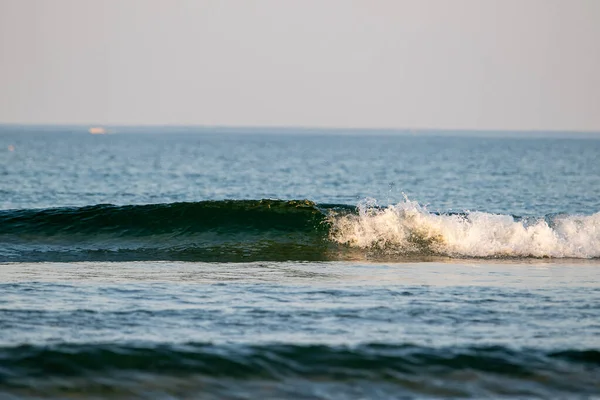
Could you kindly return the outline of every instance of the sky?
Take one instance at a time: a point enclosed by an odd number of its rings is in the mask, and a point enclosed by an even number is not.
[[[243,0],[0,0],[0,123],[121,124],[340,127],[600,131],[600,1],[594,0]]]

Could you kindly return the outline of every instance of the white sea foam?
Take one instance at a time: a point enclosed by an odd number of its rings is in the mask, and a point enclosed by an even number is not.
[[[586,258],[600,257],[600,212],[589,216],[561,216],[522,220],[516,220],[513,216],[476,212],[452,215],[440,215],[431,213],[417,203],[407,199],[403,202],[383,208],[377,206],[373,200],[368,200],[358,205],[358,214],[331,215],[331,239],[339,243],[354,247],[374,250],[394,254],[408,254],[429,253],[460,257],[531,257]]]

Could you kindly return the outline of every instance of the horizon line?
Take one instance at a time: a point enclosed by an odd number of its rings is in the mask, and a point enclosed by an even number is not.
[[[500,128],[446,128],[424,127],[356,127],[334,126],[300,125],[244,125],[212,124],[163,124],[143,123],[139,124],[125,123],[106,124],[96,123],[40,123],[0,122],[0,127],[6,127],[10,126],[19,127],[79,127],[86,128],[95,127],[118,128],[171,128],[226,129],[243,130],[254,129],[277,130],[275,129],[294,130],[313,130],[338,131],[343,130],[356,131],[360,131],[415,132],[436,132],[495,133],[563,133],[586,134],[600,134],[600,130],[570,129],[558,129],[554,128],[550,129],[530,129],[516,128],[512,129]]]

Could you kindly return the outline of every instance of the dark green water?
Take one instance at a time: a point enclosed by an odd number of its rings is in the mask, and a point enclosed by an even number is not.
[[[326,135],[322,132],[278,135],[255,131],[172,134],[168,131],[92,136],[76,128],[51,131],[24,130],[5,126],[0,128],[0,398],[419,398],[476,397],[539,398],[591,398],[600,395],[600,189],[600,140],[574,139]]]

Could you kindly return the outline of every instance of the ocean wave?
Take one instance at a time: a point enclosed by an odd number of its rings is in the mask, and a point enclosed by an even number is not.
[[[233,200],[147,205],[100,205],[77,208],[59,208],[39,210],[0,210],[0,262],[21,261],[103,261],[169,260],[234,262],[239,261],[278,261],[293,260],[320,261],[343,260],[403,260],[413,257],[490,258],[548,257],[553,258],[600,258],[600,213],[587,216],[563,215],[524,218],[483,212],[443,213],[430,212],[416,202],[407,199],[395,205],[379,206],[373,200],[365,200],[357,206],[315,203],[308,200]]]
[[[298,390],[316,389],[339,393],[336,383],[346,390],[354,383],[362,382],[373,390],[390,389],[409,395],[443,395],[452,397],[474,395],[540,395],[574,393],[597,393],[600,387],[596,378],[600,372],[600,353],[596,350],[575,350],[546,351],[531,349],[515,350],[500,346],[442,348],[387,344],[366,344],[354,347],[315,345],[274,344],[268,345],[221,345],[190,343],[178,345],[160,344],[150,345],[106,344],[35,346],[30,345],[0,348],[0,392],[35,395],[37,390],[45,394],[88,393],[96,390],[134,394],[147,393],[159,386],[162,393],[190,389],[189,385],[195,382],[199,388],[209,389],[215,393],[224,388],[214,386],[215,379],[230,387],[255,382],[270,385],[281,382]]]
[[[287,200],[232,200],[121,206],[106,204],[82,207],[66,207],[62,208],[13,210],[0,211],[0,235],[60,236],[65,235],[109,235],[113,237],[140,237],[164,234],[183,236],[199,232],[213,231],[227,234],[251,230],[310,231],[318,227],[324,215],[314,202],[306,200]]]
[[[330,236],[333,241],[352,247],[374,250],[389,254],[434,254],[455,257],[541,257],[564,258],[594,258],[600,256],[600,213],[587,216],[560,215],[535,218],[522,218],[509,215],[501,215],[482,212],[470,212],[455,214],[438,214],[430,212],[416,202],[407,199],[399,204],[379,208],[373,200],[368,200],[358,205],[356,214],[335,215],[330,220],[332,226]]]

